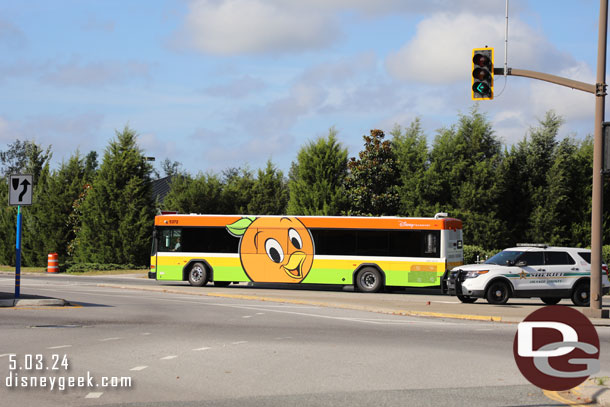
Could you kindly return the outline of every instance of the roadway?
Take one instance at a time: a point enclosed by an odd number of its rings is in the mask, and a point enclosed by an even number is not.
[[[273,290],[245,287],[219,289],[211,287],[200,288],[198,293],[216,293],[222,296],[195,295],[192,287],[169,285],[132,277],[75,277],[60,275],[26,275],[22,281],[22,293],[62,297],[78,305],[74,307],[38,307],[0,308],[0,406],[26,405],[57,406],[222,406],[245,405],[284,406],[288,405],[353,406],[385,405],[416,406],[553,406],[562,404],[551,400],[521,376],[512,357],[512,344],[516,329],[515,324],[388,314],[361,310],[275,301],[244,300],[242,292],[269,296],[270,292],[282,297],[323,296],[326,302],[353,297],[383,303],[411,298],[418,303],[458,304],[457,300],[425,292],[369,295],[338,290],[323,291]],[[6,388],[7,377],[54,377],[93,377],[94,385],[62,390],[44,388]],[[101,387],[102,377],[130,378],[131,386],[120,388]],[[610,354],[602,347],[600,375],[610,375]],[[14,281],[10,274],[1,274],[0,291],[11,292]],[[598,326],[601,344],[610,343],[610,327]],[[68,369],[53,370],[53,359],[66,357]],[[35,371],[37,354],[43,355],[42,370]],[[18,367],[11,371],[10,354],[16,354]],[[26,355],[33,355],[34,365],[28,369]]]

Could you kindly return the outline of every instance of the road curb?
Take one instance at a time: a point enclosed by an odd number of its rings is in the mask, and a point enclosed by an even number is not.
[[[63,299],[47,298],[45,299],[6,299],[0,300],[0,307],[11,307],[16,308],[21,307],[44,306],[67,306],[71,304]]]
[[[385,308],[375,308],[363,306],[306,300],[298,300],[286,298],[279,298],[254,295],[215,293],[192,293],[179,290],[174,290],[165,288],[147,287],[139,287],[111,284],[98,284],[99,287],[104,287],[156,292],[161,292],[179,294],[237,299],[262,301],[280,303],[287,303],[301,305],[308,305],[364,311],[395,315],[452,319],[507,323],[515,323],[515,321],[504,319],[500,316],[485,315],[457,314],[421,311],[405,310],[400,310]]]
[[[570,391],[580,400],[591,401],[596,403],[600,406],[606,407],[610,407],[610,387],[606,386],[602,386],[595,383],[594,378],[590,378],[584,383]]]

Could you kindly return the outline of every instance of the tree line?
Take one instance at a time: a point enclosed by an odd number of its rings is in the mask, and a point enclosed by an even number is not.
[[[269,160],[264,168],[254,171],[247,167],[229,168],[219,173],[209,172],[194,175],[183,169],[178,161],[164,160],[161,175],[150,164],[137,144],[137,132],[126,127],[110,141],[99,164],[95,151],[83,156],[78,151],[55,169],[50,168],[51,150],[30,141],[16,141],[0,154],[3,174],[30,173],[34,176],[34,205],[24,208],[22,255],[24,265],[45,265],[49,252],[57,252],[64,263],[111,263],[148,265],[154,214],[161,210],[174,210],[184,213],[397,216],[429,217],[440,211],[463,220],[465,245],[474,245],[482,255],[521,242],[549,243],[555,245],[588,247],[590,239],[591,208],[592,138],[557,137],[563,120],[552,111],[527,131],[521,141],[509,147],[500,140],[486,116],[475,109],[459,116],[455,125],[438,130],[430,146],[418,118],[406,127],[396,126],[387,134],[377,128],[363,137],[363,149],[353,158],[339,140],[335,129],[301,147],[287,175]],[[5,204],[0,213],[0,264],[14,264],[16,209]],[[152,198],[152,181],[162,175],[170,177],[170,190],[162,201]],[[6,177],[0,184],[0,194],[9,195]],[[604,226],[609,222],[610,211],[604,210]],[[610,189],[606,184],[604,195],[607,203]],[[603,226],[605,241],[610,232]]]

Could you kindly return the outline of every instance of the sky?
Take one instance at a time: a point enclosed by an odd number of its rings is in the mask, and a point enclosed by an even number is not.
[[[550,109],[566,120],[559,137],[571,136],[580,139],[593,132],[594,95],[540,81],[517,77],[496,77],[494,101],[471,101],[471,66],[472,48],[495,47],[495,67],[504,66],[505,0],[53,0],[30,0],[23,2],[0,0],[0,151],[16,140],[31,140],[43,146],[51,146],[56,166],[78,151],[83,155],[94,149],[101,155],[117,132],[128,126],[137,132],[139,145],[146,156],[155,157],[157,168],[162,160],[178,161],[191,174],[222,171],[234,167],[262,168],[269,159],[286,174],[301,147],[335,129],[342,144],[353,157],[363,148],[362,136],[378,128],[389,134],[396,124],[405,127],[419,117],[430,146],[439,130],[456,124],[460,114],[468,114],[476,104],[492,123],[496,135],[507,147],[523,139]],[[553,74],[589,83],[595,83],[599,2],[591,0],[509,0],[508,66]]]

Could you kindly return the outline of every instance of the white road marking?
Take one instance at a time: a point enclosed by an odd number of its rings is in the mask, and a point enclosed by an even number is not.
[[[151,335],[151,333],[145,332],[146,333],[141,333],[141,335],[148,336],[146,335]]]
[[[65,348],[72,347],[72,345],[60,345],[58,346],[48,347],[46,348],[50,350],[55,349],[60,349]]]
[[[104,392],[90,392],[84,397],[87,399],[96,399],[101,397],[103,393]]]
[[[0,354],[0,358],[3,357],[9,356],[13,354]]]
[[[237,342],[232,342],[232,345],[236,345],[243,344],[247,343],[247,341],[235,341]]]
[[[251,318],[251,316],[242,316],[242,318]]]
[[[257,315],[264,315],[264,313],[260,312],[258,313],[255,314]]]
[[[145,369],[149,366],[136,366],[138,367],[131,368],[130,371],[140,371]]]
[[[176,356],[178,355],[171,355],[167,356],[160,358],[160,360],[170,360],[178,357]]]
[[[210,347],[200,347],[202,348],[191,349],[194,351],[201,351],[211,349]]]
[[[119,337],[112,337],[108,338],[100,339],[100,341],[104,342],[106,341],[110,341],[122,339]]]

